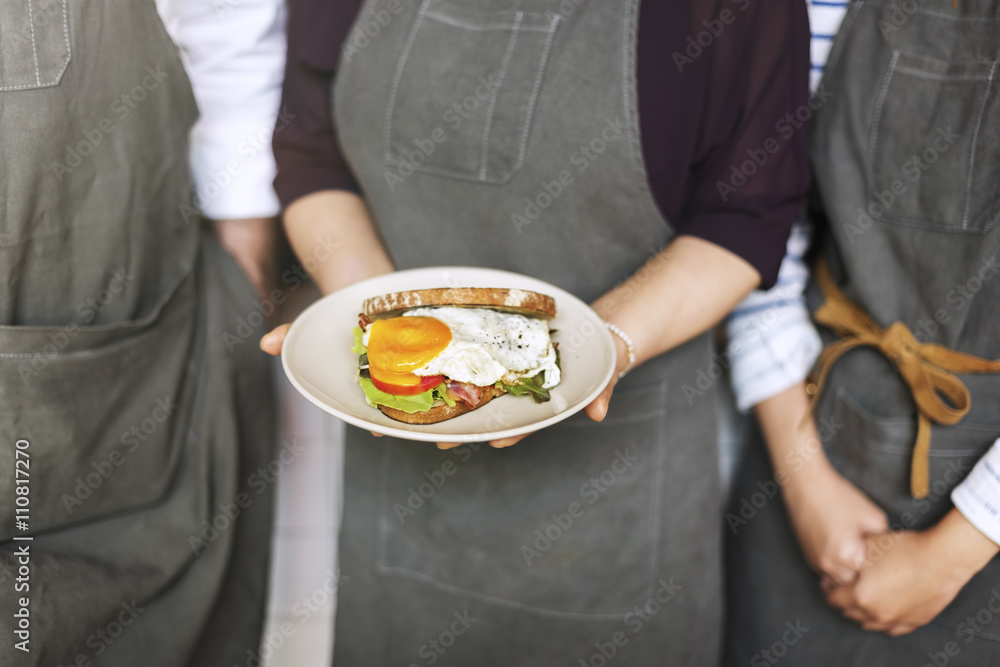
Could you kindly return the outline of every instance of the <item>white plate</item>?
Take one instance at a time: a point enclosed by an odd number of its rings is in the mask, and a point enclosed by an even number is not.
[[[362,428],[410,440],[446,442],[479,442],[529,433],[568,418],[588,405],[610,381],[617,361],[613,339],[598,315],[586,304],[568,292],[546,282],[515,273],[472,267],[433,267],[396,272],[357,283],[320,299],[295,320],[285,340],[282,355],[283,368],[292,384],[312,403],[345,421]],[[532,290],[554,297],[558,315],[550,321],[559,345],[563,381],[551,391],[551,401],[537,405],[530,397],[505,395],[476,410],[438,424],[416,425],[393,421],[367,403],[356,378],[359,357],[350,350],[363,300],[391,292],[442,287],[494,287]]]

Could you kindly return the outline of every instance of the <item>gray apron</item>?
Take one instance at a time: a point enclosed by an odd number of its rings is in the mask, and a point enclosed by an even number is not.
[[[506,450],[471,444],[451,451],[348,429],[340,562],[346,581],[339,593],[334,657],[336,665],[579,665],[615,659],[628,665],[714,665],[717,659],[720,616],[720,543],[711,520],[720,506],[712,392],[690,406],[681,385],[711,362],[707,334],[636,369],[618,386],[605,422],[596,425],[581,413]],[[674,236],[648,190],[638,137],[634,75],[637,2],[585,3],[560,16],[557,2],[476,0],[454,3],[431,0],[420,3],[367,2],[358,25],[386,24],[365,50],[342,58],[334,94],[336,123],[345,152],[397,268],[458,264],[510,270],[542,278],[591,302],[635,271]]]
[[[185,72],[151,0],[3,0],[0,13],[0,457],[0,665],[216,665],[242,663],[258,645],[265,586],[271,499],[245,488],[251,472],[266,464],[273,434],[268,366],[251,344],[227,351],[222,337],[240,314],[249,313],[255,294],[231,258],[183,215],[193,187],[187,161],[188,132],[198,113]],[[26,441],[30,462],[30,505],[26,530],[15,525],[15,441]],[[16,649],[20,597],[29,599],[30,653]],[[20,570],[22,549],[29,549],[30,569],[26,590]],[[236,505],[237,492],[248,490],[253,502]]]
[[[1000,159],[1000,4],[996,0],[928,1],[902,11],[900,3],[854,2],[834,46],[823,84],[832,96],[816,117],[811,146],[817,192],[826,218],[823,250],[839,287],[883,328],[900,320],[921,340],[989,359],[1000,358],[1000,278],[997,273]],[[994,559],[932,623],[901,639],[865,632],[823,602],[815,575],[806,567],[778,496],[753,513],[744,505],[773,475],[761,446],[753,447],[734,493],[734,515],[755,514],[736,526],[729,555],[732,595],[729,664],[742,665],[784,640],[785,622],[800,622],[809,632],[780,649],[782,665],[922,665],[926,663],[979,666],[1000,663],[1000,619],[994,599],[1000,586],[1000,559]],[[970,413],[957,425],[932,427],[928,497],[912,498],[909,477],[918,421],[912,396],[890,362],[876,350],[859,347],[833,365],[815,416],[826,435],[825,449],[834,466],[881,506],[895,529],[930,527],[952,508],[950,493],[1000,434],[1000,376],[961,375],[972,396]],[[814,286],[808,300],[814,310],[822,300]],[[943,653],[952,641],[959,652]]]

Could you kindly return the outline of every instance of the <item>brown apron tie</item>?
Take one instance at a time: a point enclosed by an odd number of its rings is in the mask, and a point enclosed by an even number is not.
[[[940,345],[918,342],[906,325],[898,321],[883,330],[859,307],[848,299],[834,283],[825,260],[821,258],[817,264],[815,277],[825,300],[814,316],[816,321],[830,328],[843,338],[828,344],[823,350],[814,369],[815,380],[806,390],[812,395],[810,410],[814,408],[831,367],[845,352],[860,346],[875,347],[895,363],[902,378],[911,391],[918,413],[918,429],[911,467],[911,493],[914,498],[924,498],[929,492],[929,459],[932,422],[948,426],[958,423],[970,409],[971,399],[968,389],[955,374],[1000,372],[1000,360],[993,361],[954,351]],[[942,400],[943,395],[951,405]]]

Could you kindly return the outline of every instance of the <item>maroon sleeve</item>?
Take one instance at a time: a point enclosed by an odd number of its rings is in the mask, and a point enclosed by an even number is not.
[[[698,237],[719,245],[746,260],[760,273],[763,289],[774,285],[793,222],[800,216],[809,181],[806,133],[802,118],[812,113],[808,106],[809,32],[806,5],[800,0],[778,0],[777,6],[749,0],[700,0],[691,5],[690,16],[679,22],[675,3],[645,3],[641,4],[638,63],[639,108],[643,150],[652,191],[659,206],[679,234]]]
[[[277,165],[275,189],[283,208],[301,197],[317,191],[334,189],[358,192],[359,188],[343,156],[332,119],[332,85],[342,44],[358,12],[361,0],[295,0],[290,6],[288,37],[288,54],[281,104],[286,125],[277,125],[272,144]]]

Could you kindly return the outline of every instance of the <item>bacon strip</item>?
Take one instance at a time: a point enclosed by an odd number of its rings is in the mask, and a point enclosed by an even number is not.
[[[362,331],[366,331],[368,326],[373,322],[366,314],[362,312],[363,313],[359,313],[359,325]]]
[[[474,408],[481,402],[483,394],[483,388],[477,386],[470,383],[459,382],[452,380],[448,380],[446,386],[449,397],[456,401],[461,401]]]

